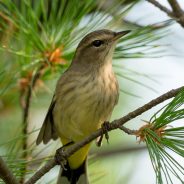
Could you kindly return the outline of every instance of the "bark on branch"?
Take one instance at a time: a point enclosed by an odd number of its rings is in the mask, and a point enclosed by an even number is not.
[[[169,3],[172,8],[173,11],[176,16],[179,17],[183,15],[183,13],[184,13],[179,4],[177,1],[178,0],[168,0]]]

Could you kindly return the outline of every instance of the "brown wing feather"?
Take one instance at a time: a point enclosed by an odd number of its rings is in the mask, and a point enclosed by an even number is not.
[[[41,143],[43,141],[44,144],[47,144],[51,139],[56,140],[58,137],[55,126],[54,125],[53,115],[52,112],[55,105],[55,102],[54,97],[51,103],[48,111],[42,126],[38,136],[36,142],[37,145]]]

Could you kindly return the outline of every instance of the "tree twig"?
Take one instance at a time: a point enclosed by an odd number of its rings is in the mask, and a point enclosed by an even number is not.
[[[183,28],[184,26],[184,12],[181,7],[177,0],[168,0],[169,3],[172,8],[173,12],[178,19],[177,23],[178,22]]]
[[[183,15],[183,13],[184,13],[179,4],[177,1],[178,0],[168,0],[169,3],[172,8],[173,12],[174,12],[175,16],[179,17]]]
[[[158,8],[162,11],[164,12],[170,17],[176,21],[183,27],[184,27],[184,12],[177,1],[178,0],[168,0],[169,3],[172,9],[172,11],[167,8],[158,2],[159,1],[153,0],[146,0]]]
[[[157,1],[155,0],[146,0],[158,8],[162,11],[164,12],[169,16],[173,18],[176,18],[172,11],[167,8],[161,4]]]
[[[121,126],[118,128],[122,130],[129,135],[134,135],[137,130],[132,130],[127,128],[123,126]]]
[[[147,111],[153,107],[165,101],[166,100],[176,96],[180,91],[182,88],[183,90],[183,85],[182,87],[175,89],[172,90],[162,95],[146,104],[136,110],[129,113],[123,117],[119,119],[112,121],[108,128],[108,132],[109,131],[122,127],[125,123],[138,116]],[[66,158],[67,158],[73,154],[75,152],[85,145],[89,143],[101,135],[102,135],[103,131],[102,129],[98,129],[98,130],[91,134],[91,135],[87,137],[83,140],[73,145],[66,150],[62,152],[62,155]],[[49,161],[29,179],[26,183],[27,184],[33,184],[42,177],[42,176],[56,165],[58,164],[55,159],[53,159]]]
[[[2,158],[0,156],[0,178],[7,184],[18,184],[18,182],[15,177],[6,164]]]
[[[23,147],[23,153],[22,157],[23,159],[27,159],[28,155],[27,150],[28,146],[27,143],[27,139],[28,131],[27,133],[28,122],[29,112],[31,99],[32,97],[32,91],[41,75],[41,70],[43,69],[44,65],[41,65],[37,70],[34,75],[33,74],[32,80],[28,86],[27,94],[26,95],[25,100],[25,104],[26,105],[22,106],[23,114],[23,123],[22,121],[23,127],[23,136],[24,134],[23,140],[23,144],[22,149]],[[20,183],[24,183],[25,172],[26,170],[26,164],[25,167],[22,168],[23,173],[22,177],[20,181]]]

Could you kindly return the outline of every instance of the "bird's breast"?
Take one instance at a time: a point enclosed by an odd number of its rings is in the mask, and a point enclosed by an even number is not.
[[[60,95],[56,105],[55,112],[56,116],[55,120],[56,126],[60,132],[62,134],[66,137],[70,136],[72,140],[79,140],[86,136],[100,127],[102,123],[108,119],[114,107],[118,100],[118,84],[114,74],[111,70],[107,68],[98,72],[91,73],[87,75],[79,75],[72,79],[72,75],[67,84],[63,84],[63,88],[59,91]],[[67,132],[70,132],[69,136]]]

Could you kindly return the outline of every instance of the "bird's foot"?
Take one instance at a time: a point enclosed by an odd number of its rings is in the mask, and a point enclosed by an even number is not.
[[[60,164],[61,166],[64,170],[66,170],[65,165],[67,164],[67,160],[65,154],[64,150],[65,152],[64,147],[66,146],[62,146],[62,147],[56,150],[55,159],[55,160],[59,166]]]
[[[55,160],[59,166],[60,164],[61,166],[64,170],[66,170],[65,166],[67,163],[67,159],[65,153],[65,147],[69,146],[69,145],[73,144],[73,142],[69,142],[69,143],[56,150],[55,159]]]
[[[96,143],[99,148],[102,144],[103,137],[105,134],[105,138],[107,141],[108,144],[109,142],[109,137],[108,132],[110,125],[111,124],[107,121],[105,121],[101,126],[103,134],[102,132],[102,135],[98,138]]]
[[[110,123],[107,121],[105,121],[102,125],[103,134],[105,135],[105,139],[107,140],[107,143],[109,143],[109,136],[108,131],[110,127]]]

